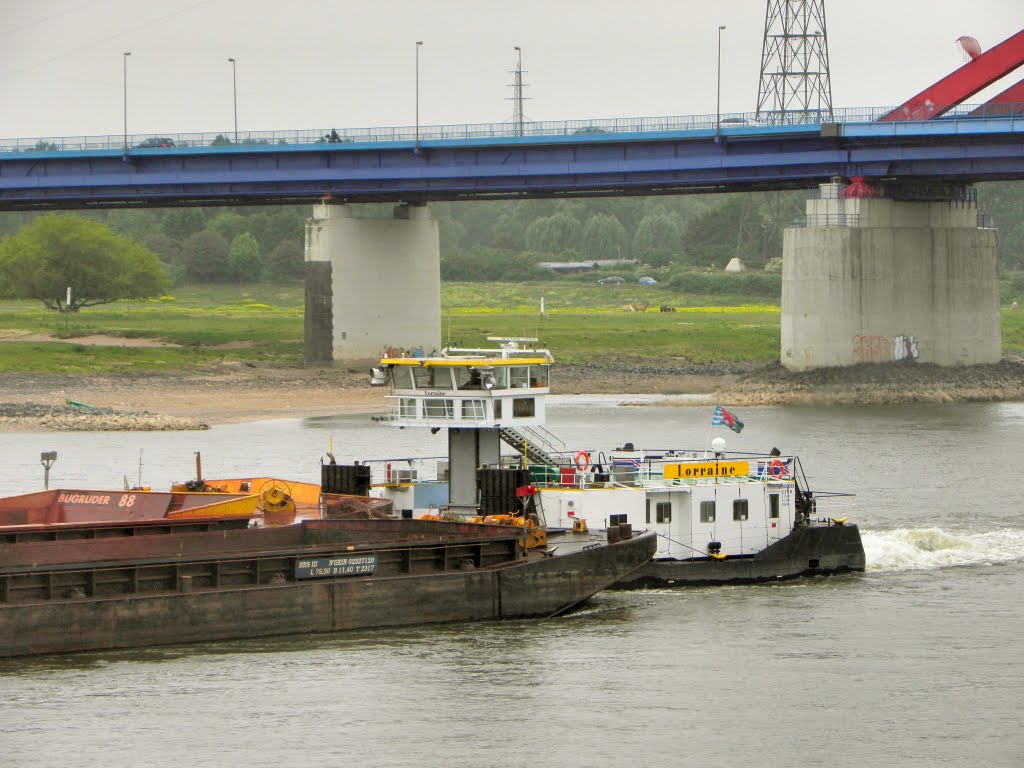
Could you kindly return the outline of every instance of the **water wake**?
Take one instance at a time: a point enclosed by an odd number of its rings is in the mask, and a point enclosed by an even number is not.
[[[934,528],[901,529],[885,532],[861,531],[866,555],[868,572],[888,572],[932,569],[945,567],[996,564],[1024,560],[1024,530],[1006,529],[977,533],[957,532]]]

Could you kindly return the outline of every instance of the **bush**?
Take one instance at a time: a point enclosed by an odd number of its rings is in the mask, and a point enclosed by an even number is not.
[[[671,288],[689,293],[708,294],[738,294],[763,296],[781,299],[781,275],[752,272],[732,273],[718,273],[684,272],[675,274],[668,282]]]

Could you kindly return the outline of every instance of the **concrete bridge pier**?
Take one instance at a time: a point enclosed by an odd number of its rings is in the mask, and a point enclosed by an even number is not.
[[[821,184],[820,196],[807,202],[807,227],[787,229],[784,234],[782,301],[781,363],[792,370],[893,361],[932,363],[943,366],[995,363],[1001,358],[1001,338],[996,231],[981,227],[974,197],[964,194],[963,199],[926,202],[843,196],[844,183]]]
[[[305,365],[330,365],[338,361],[379,359],[387,347],[414,352],[420,347],[427,353],[441,344],[439,229],[427,206],[397,205],[391,218],[355,218],[350,205],[325,202],[314,206],[313,215],[306,222],[305,249]]]

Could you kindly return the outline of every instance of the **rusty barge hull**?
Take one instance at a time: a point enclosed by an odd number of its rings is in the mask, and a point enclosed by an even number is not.
[[[551,616],[570,609],[639,568],[654,554],[653,533],[616,544],[564,541],[555,556],[521,555],[518,537],[499,527],[439,524],[414,521],[311,521],[288,528],[173,532],[73,540],[0,542],[0,657],[201,642],[430,623]],[[303,568],[311,563],[340,562],[352,557],[373,559],[373,574],[303,578]],[[68,562],[70,552],[77,547],[78,561]]]

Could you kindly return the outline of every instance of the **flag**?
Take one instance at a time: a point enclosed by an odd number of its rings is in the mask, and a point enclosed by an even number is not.
[[[714,412],[712,422],[712,426],[722,425],[726,426],[735,432],[740,434],[745,424],[733,414],[719,405],[717,405]]]

